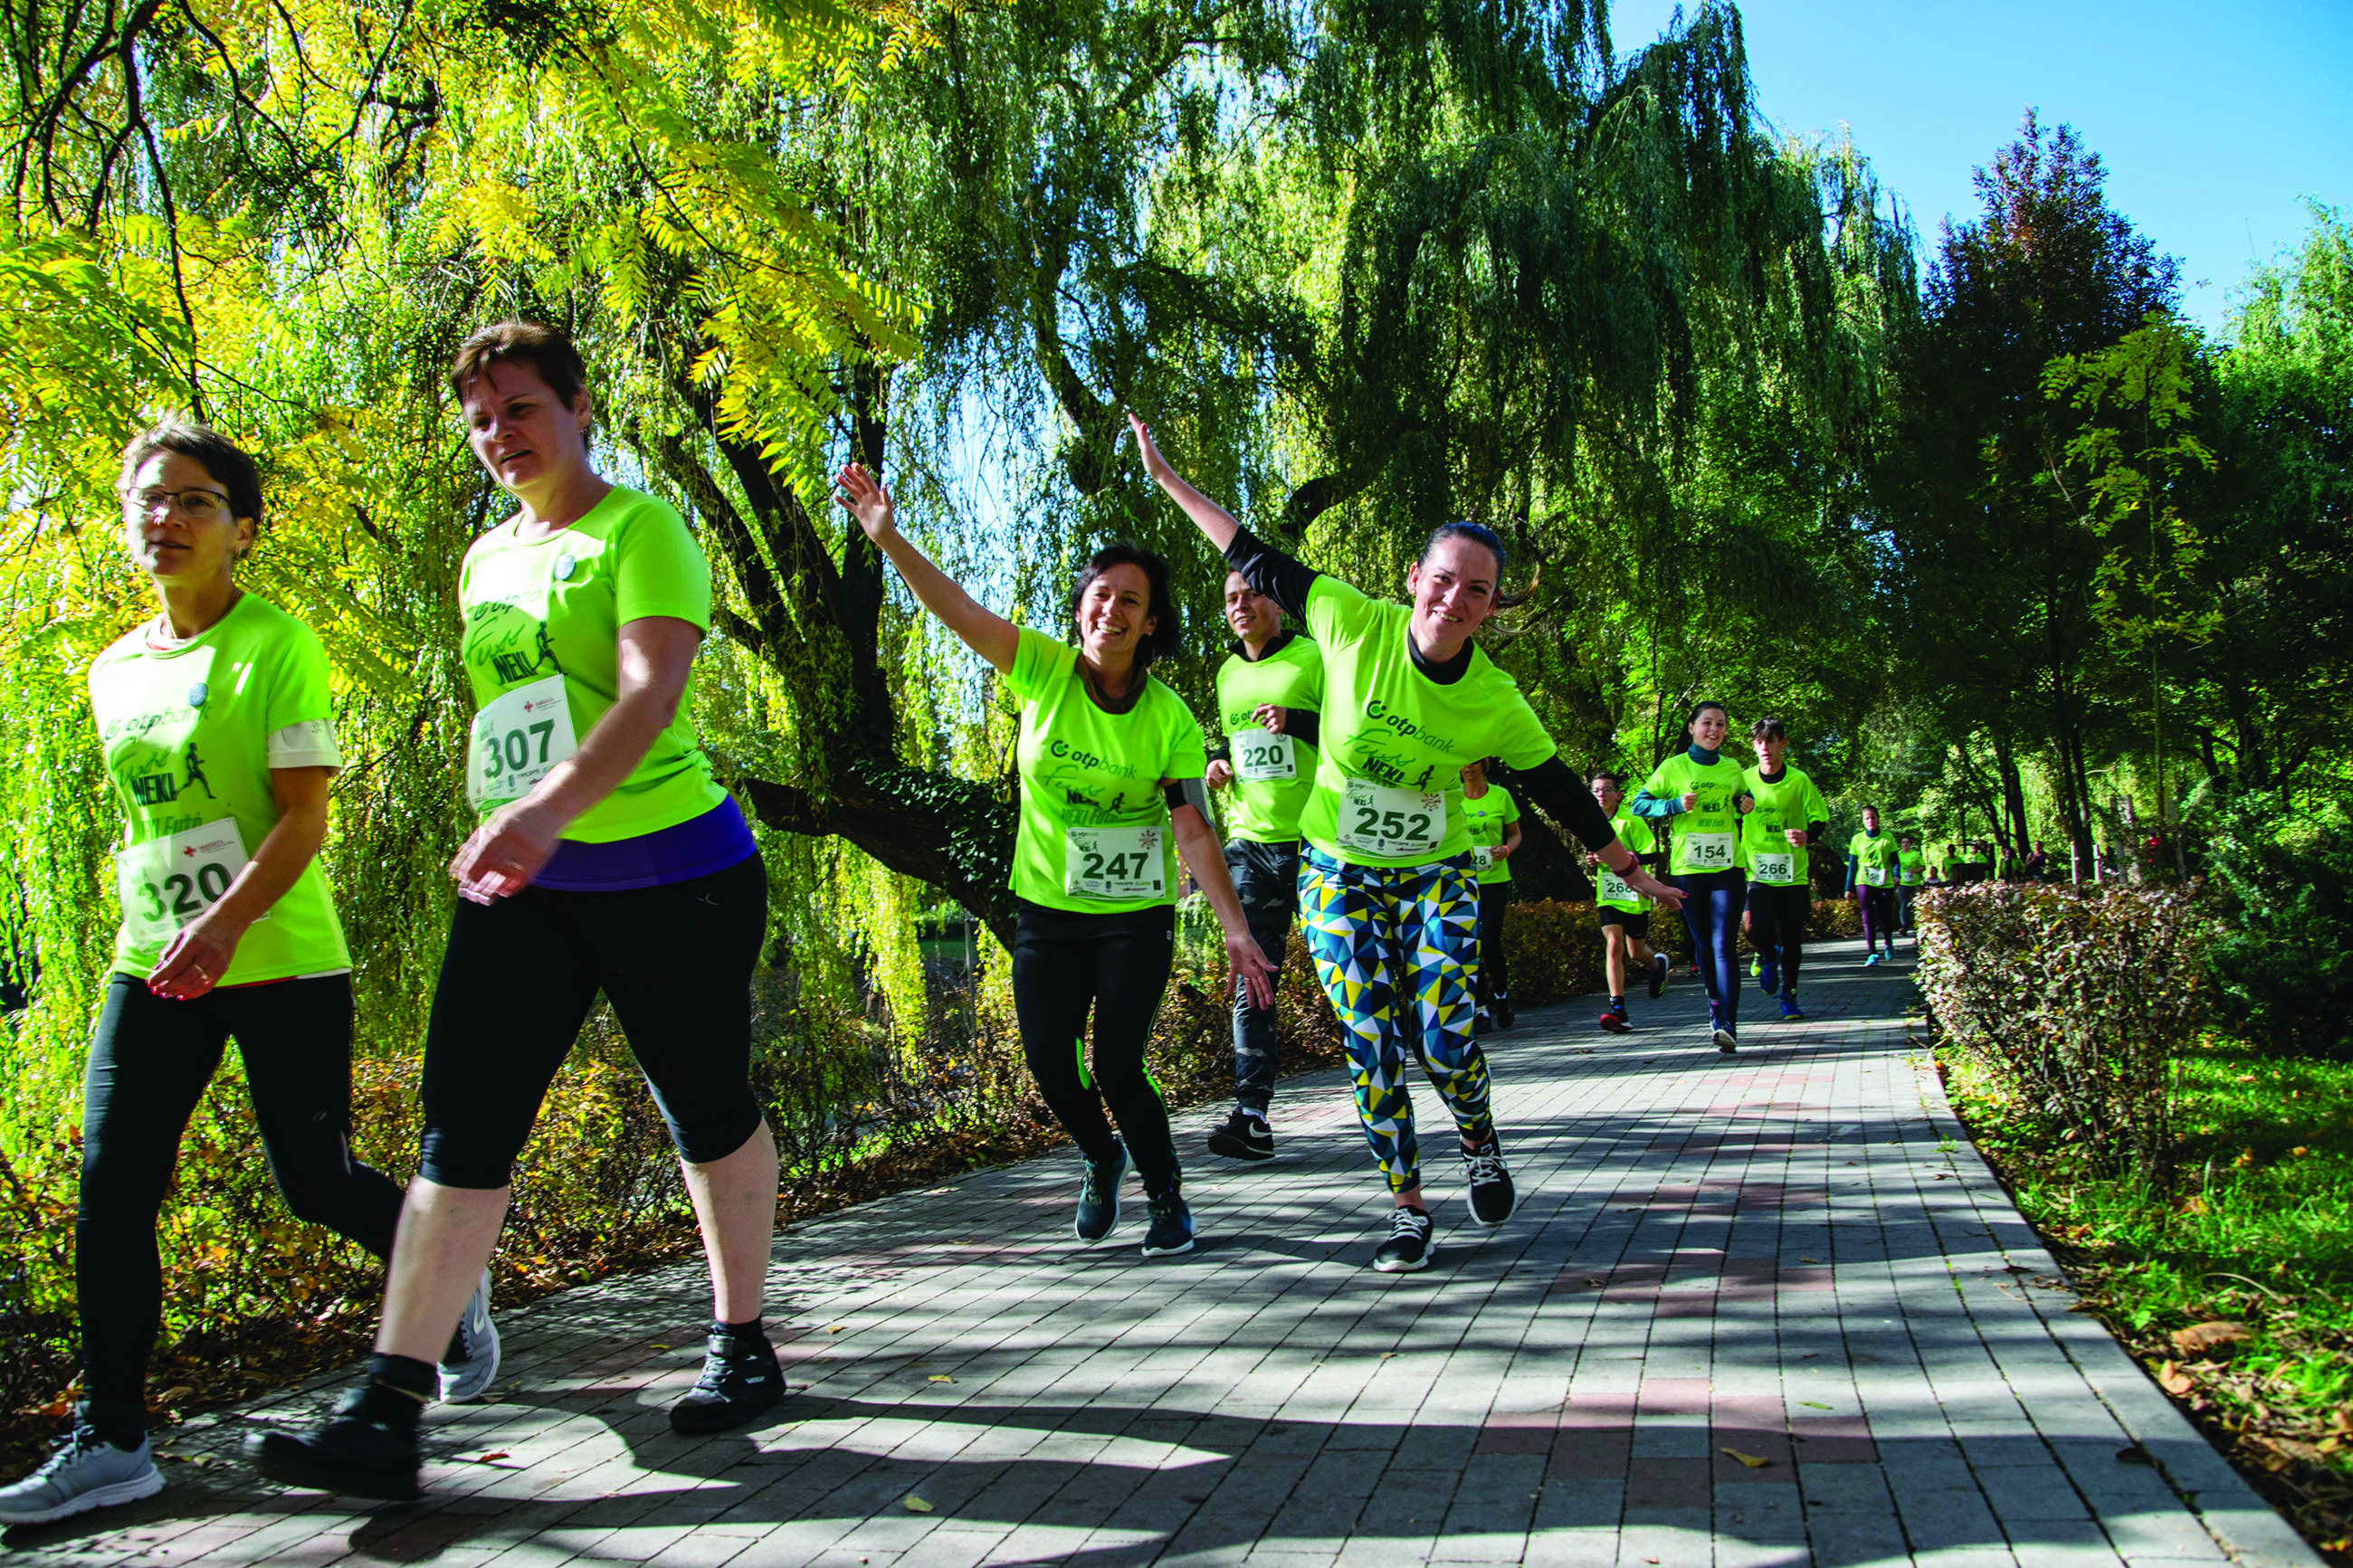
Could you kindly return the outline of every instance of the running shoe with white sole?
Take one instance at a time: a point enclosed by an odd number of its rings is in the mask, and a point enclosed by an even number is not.
[[[1265,1112],[1254,1108],[1238,1104],[1229,1113],[1227,1122],[1208,1135],[1206,1145],[1211,1153],[1228,1158],[1254,1162],[1271,1159],[1274,1151],[1274,1142]]]
[[[164,1486],[144,1436],[135,1449],[124,1450],[100,1437],[92,1429],[78,1422],[47,1459],[33,1472],[0,1490],[0,1529],[50,1522],[92,1510],[142,1500],[158,1494]]]
[[[1435,1255],[1433,1221],[1424,1210],[1409,1206],[1398,1206],[1392,1211],[1390,1236],[1376,1250],[1372,1265],[1376,1271],[1394,1273],[1418,1271],[1427,1268]]]
[[[1736,1054],[1737,1041],[1735,1028],[1729,1022],[1719,1019],[1714,1023],[1712,1033],[1713,1042],[1720,1053],[1727,1056]]]
[[[1604,1011],[1599,1017],[1598,1024],[1600,1028],[1608,1032],[1623,1034],[1630,1031],[1630,1023],[1626,1016],[1612,1008]]]
[[[1113,1157],[1100,1163],[1082,1157],[1082,1183],[1074,1219],[1074,1233],[1081,1241],[1092,1244],[1103,1238],[1115,1226],[1120,1212],[1119,1188],[1127,1163],[1124,1143],[1114,1138]]]
[[[1469,1186],[1467,1201],[1475,1220],[1492,1228],[1507,1221],[1516,1206],[1516,1191],[1502,1157],[1499,1137],[1492,1131],[1478,1148],[1461,1150]]]
[[[501,1349],[499,1333],[491,1314],[491,1279],[486,1268],[467,1303],[459,1324],[438,1367],[439,1397],[442,1403],[466,1403],[479,1398],[488,1391],[500,1367]]]
[[[1190,1213],[1180,1194],[1172,1192],[1160,1197],[1147,1197],[1150,1225],[1141,1249],[1145,1257],[1175,1256],[1191,1251],[1195,1244],[1195,1234]]]

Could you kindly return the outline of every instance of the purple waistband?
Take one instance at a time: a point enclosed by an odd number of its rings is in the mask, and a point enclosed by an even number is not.
[[[732,795],[702,816],[664,829],[616,841],[595,843],[564,840],[533,881],[533,886],[565,891],[614,891],[659,886],[688,880],[727,868],[758,853],[756,843]]]

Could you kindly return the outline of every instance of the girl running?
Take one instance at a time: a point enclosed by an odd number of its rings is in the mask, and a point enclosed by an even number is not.
[[[1827,837],[1829,810],[1816,785],[1803,771],[1787,763],[1788,741],[1782,721],[1764,718],[1752,723],[1750,733],[1759,762],[1744,773],[1743,783],[1754,805],[1742,819],[1743,848],[1748,874],[1745,921],[1750,942],[1760,957],[1759,980],[1766,995],[1778,997],[1783,1020],[1802,1019],[1796,994],[1810,908],[1810,849]]]
[[[144,1382],[163,1310],[156,1226],[185,1128],[233,1037],[244,1066],[266,1159],[290,1211],[384,1258],[392,1252],[402,1194],[392,1180],[352,1158],[348,1142],[353,1002],[348,949],[316,854],[326,832],[330,781],[340,766],[324,651],[311,628],[234,582],[263,515],[259,472],[250,456],[206,426],[167,422],[135,437],[121,457],[123,543],[153,588],[160,614],[100,654],[88,679],[103,760],[128,820],[115,866],[122,921],[86,1070],[76,1264],[83,1342],[82,1392],[67,1440],[37,1472],[0,1491],[0,1527],[33,1524],[153,1495],[164,1487],[145,1439]],[[484,1276],[457,1335],[444,1329],[423,1387],[449,1400],[478,1396],[498,1367]]]
[[[673,1430],[701,1434],[744,1425],[783,1399],[782,1375],[760,1316],[778,1191],[776,1147],[749,1080],[752,974],[767,929],[765,873],[755,842],[731,796],[715,783],[690,716],[691,665],[711,617],[710,569],[681,515],[661,500],[607,482],[592,467],[586,444],[595,412],[579,353],[556,328],[512,321],[478,331],[460,346],[449,376],[477,458],[519,509],[474,542],[460,570],[461,654],[478,706],[467,758],[467,789],[480,824],[451,863],[458,900],[424,1043],[421,1164],[403,1213],[373,1363],[322,1428],[257,1435],[247,1452],[271,1479],[355,1496],[401,1499],[417,1496],[417,1416],[432,1385],[426,1356],[445,1341],[493,1249],[509,1203],[511,1168],[600,990],[611,1003],[677,1147],[712,1277],[713,1314],[700,1380],[669,1413]]]
[[[1654,822],[1672,820],[1671,881],[1687,898],[1684,911],[1710,1000],[1712,1038],[1720,1053],[1736,1053],[1740,983],[1736,962],[1736,920],[1745,904],[1746,878],[1736,855],[1740,819],[1750,805],[1741,768],[1719,754],[1729,726],[1725,705],[1708,700],[1694,706],[1687,723],[1688,749],[1662,762],[1632,801],[1634,814]]]
[[[1375,1252],[1374,1268],[1392,1272],[1426,1268],[1434,1252],[1404,1065],[1417,1054],[1456,1122],[1474,1219],[1501,1226],[1516,1204],[1492,1113],[1489,1067],[1475,1039],[1470,969],[1477,938],[1477,899],[1460,771],[1469,761],[1493,755],[1525,774],[1525,791],[1635,887],[1672,905],[1678,895],[1641,873],[1514,686],[1472,638],[1500,601],[1504,549],[1490,531],[1463,523],[1441,526],[1407,576],[1410,605],[1377,600],[1261,542],[1172,470],[1140,418],[1129,417],[1146,470],[1252,586],[1303,619],[1324,653],[1324,694],[1316,786],[1303,814],[1302,898],[1310,952],[1347,1035],[1359,1119],[1395,1200],[1390,1236]]]
[[[1177,652],[1178,626],[1165,560],[1129,543],[1100,550],[1078,573],[1068,604],[1080,640],[1077,648],[987,612],[897,531],[892,493],[855,464],[841,470],[839,500],[930,612],[998,671],[1022,706],[1018,757],[1021,788],[1012,881],[1018,910],[1011,983],[1027,1061],[1044,1098],[1082,1152],[1084,1169],[1073,1230],[1087,1244],[1108,1236],[1119,1217],[1119,1184],[1131,1155],[1142,1178],[1151,1219],[1141,1248],[1147,1258],[1189,1252],[1195,1238],[1165,1104],[1144,1058],[1173,960],[1177,855],[1206,894],[1221,925],[1229,965],[1256,1005],[1271,1007],[1273,968],[1254,939],[1207,817],[1206,754],[1198,725],[1176,693],[1149,674],[1151,665]],[[1091,1008],[1094,1045],[1092,1078],[1083,1055]]]
[[[1513,892],[1509,859],[1524,840],[1518,806],[1508,790],[1487,781],[1484,758],[1461,768],[1462,806],[1476,875],[1478,905],[1474,992],[1477,1006],[1475,1033],[1509,1029],[1514,1019],[1509,994],[1509,971],[1504,944],[1504,923]]]
[[[1649,997],[1655,1000],[1664,993],[1671,964],[1666,953],[1651,949],[1648,901],[1607,868],[1598,868],[1596,879],[1596,915],[1603,937],[1605,973],[1610,1002],[1598,1022],[1604,1031],[1628,1033],[1631,1027],[1625,999],[1630,967],[1646,976]],[[1620,843],[1639,857],[1652,856],[1655,841],[1651,826],[1627,810],[1620,775],[1605,769],[1592,776],[1592,793]]]

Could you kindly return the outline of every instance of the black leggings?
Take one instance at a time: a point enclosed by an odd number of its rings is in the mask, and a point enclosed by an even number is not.
[[[704,877],[657,887],[611,891],[566,891],[533,887],[490,905],[459,901],[431,1009],[422,1071],[422,1175],[441,1185],[482,1191],[505,1187],[548,1088],[575,1040],[600,988],[611,1003],[682,1160],[705,1164],[736,1152],[757,1131],[764,1114],[749,1081],[752,974],[766,930],[766,877],[757,855]]]
[[[1779,966],[1783,995],[1795,994],[1811,908],[1811,888],[1807,884],[1779,885],[1752,882],[1748,885],[1746,912],[1750,942],[1763,960]]]
[[[347,974],[214,990],[193,1000],[159,999],[136,976],[116,973],[107,989],[87,1065],[76,1245],[86,1394],[95,1405],[143,1408],[146,1371],[162,1317],[162,1281],[156,1225],[187,1122],[234,1037],[243,1063],[265,1155],[277,1188],[298,1220],[327,1227],[383,1258],[391,1249],[403,1196],[391,1179],[353,1159],[348,1143],[353,996]]]
[[[1741,986],[1736,958],[1739,917],[1746,903],[1746,871],[1738,868],[1716,872],[1680,874],[1671,879],[1684,893],[1683,916],[1694,942],[1695,960],[1701,969],[1715,1016],[1727,1025],[1736,1025]]]
[[[1477,1007],[1484,1013],[1496,996],[1510,997],[1510,978],[1504,932],[1507,911],[1513,897],[1513,883],[1506,881],[1478,886],[1477,954],[1473,989]]]
[[[1089,1160],[1108,1158],[1115,1136],[1103,1110],[1107,1103],[1149,1195],[1162,1195],[1177,1186],[1180,1173],[1164,1100],[1145,1063],[1145,1048],[1170,975],[1176,913],[1170,905],[1110,915],[1059,910],[1019,900],[1012,970],[1015,1005],[1028,1064],[1050,1109]],[[1093,1011],[1092,1081],[1084,1063],[1089,1007]]]

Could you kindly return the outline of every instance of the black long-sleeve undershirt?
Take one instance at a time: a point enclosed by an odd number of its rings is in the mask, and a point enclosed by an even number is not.
[[[1615,829],[1591,793],[1556,753],[1531,770],[1503,770],[1503,776],[1516,785],[1525,798],[1574,835],[1588,850],[1599,850],[1616,839]]]

